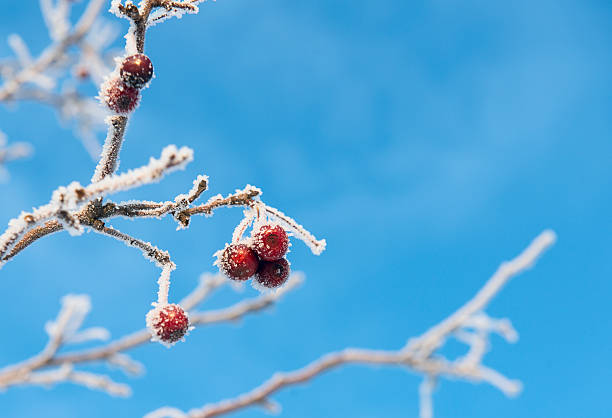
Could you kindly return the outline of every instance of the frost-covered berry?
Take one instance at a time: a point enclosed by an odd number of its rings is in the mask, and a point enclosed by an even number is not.
[[[119,79],[109,80],[103,87],[102,97],[107,106],[116,113],[128,113],[134,110],[138,103],[140,94],[138,89],[128,86]]]
[[[186,334],[189,329],[189,320],[187,315],[183,309],[177,304],[170,304],[159,306],[149,312],[146,317],[147,325],[155,339],[157,339],[163,343],[171,345],[182,339]]]
[[[151,79],[153,75],[153,66],[151,60],[144,54],[139,53],[126,57],[123,61],[120,68],[120,75],[123,81],[130,86],[139,89],[145,86]]]
[[[224,249],[219,260],[219,268],[231,279],[245,281],[256,273],[259,263],[257,255],[251,248],[244,244],[231,244]]]
[[[287,252],[289,245],[289,239],[284,229],[279,225],[262,225],[253,235],[253,248],[262,260],[272,261],[281,259]]]
[[[268,288],[276,288],[284,284],[288,279],[290,272],[290,267],[289,262],[284,258],[274,261],[261,261],[256,275],[254,279],[261,286]]]

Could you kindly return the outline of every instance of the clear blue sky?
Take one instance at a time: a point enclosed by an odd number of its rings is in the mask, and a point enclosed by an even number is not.
[[[17,388],[0,395],[1,417],[137,417],[159,406],[171,405],[187,409],[247,390],[277,370],[299,367],[326,352],[348,346],[395,349],[448,314],[471,296],[503,260],[513,256],[544,228],[554,228],[560,241],[532,270],[513,281],[488,309],[492,315],[510,317],[522,338],[513,346],[496,337],[486,363],[525,383],[525,391],[511,400],[489,386],[443,380],[435,395],[436,418],[610,417],[611,348],[612,240],[612,116],[612,9],[609,2],[552,0],[497,2],[486,1],[324,0],[220,0],[202,5],[200,15],[167,22],[150,31],[147,48],[158,74],[130,125],[121,160],[123,169],[139,166],[169,143],[193,147],[197,159],[186,170],[122,198],[168,199],[187,188],[198,173],[211,175],[211,193],[226,193],[250,183],[263,188],[265,201],[286,211],[328,242],[328,251],[318,258],[296,241],[291,256],[292,266],[307,273],[307,283],[271,311],[237,324],[201,329],[170,351],[155,344],[130,353],[149,367],[146,377],[130,380],[136,394],[127,401],[66,384],[53,389]],[[37,243],[0,271],[0,366],[36,353],[45,344],[44,322],[56,314],[62,294],[91,293],[94,307],[87,325],[106,325],[116,337],[141,327],[154,294],[158,270],[132,249],[91,233],[76,238],[61,233]],[[12,182],[1,185],[0,223],[47,201],[52,190],[73,180],[87,182],[95,166],[68,129],[58,128],[55,115],[45,108],[29,104],[0,111],[0,127],[13,140],[29,140],[37,150],[32,159],[11,165]],[[323,417],[384,418],[417,416],[417,377],[400,369],[352,367],[331,372],[311,383],[278,394],[286,418]],[[212,269],[212,253],[229,240],[241,210],[227,210],[212,218],[196,218],[188,231],[176,232],[172,221],[113,221],[113,225],[170,251],[178,265],[171,294],[176,300],[193,288],[200,273]],[[0,16],[2,38],[19,31],[36,53],[48,42],[36,2],[16,2]],[[226,290],[213,299],[209,306],[218,308],[236,299]],[[235,415],[244,418],[264,416],[254,409]],[[11,53],[2,41],[0,57]],[[128,379],[111,370],[117,380]],[[127,23],[116,21],[121,32]]]

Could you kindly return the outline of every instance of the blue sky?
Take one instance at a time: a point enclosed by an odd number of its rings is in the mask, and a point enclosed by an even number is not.
[[[165,404],[187,409],[249,390],[276,370],[296,369],[326,352],[349,346],[395,350],[457,308],[482,285],[500,262],[515,255],[544,228],[554,228],[560,240],[534,268],[511,282],[487,312],[511,318],[521,337],[513,346],[495,337],[486,363],[525,383],[524,393],[511,400],[489,386],[443,380],[434,396],[436,417],[610,417],[608,386],[612,377],[610,309],[612,267],[611,166],[612,33],[608,1],[452,1],[352,0],[293,2],[274,0],[221,0],[202,5],[200,14],[165,23],[150,30],[146,51],[154,62],[157,75],[130,124],[121,160],[123,169],[140,166],[169,143],[193,147],[196,159],[186,170],[119,198],[168,199],[187,189],[199,172],[211,176],[211,193],[227,193],[250,182],[264,189],[264,200],[291,215],[328,242],[328,250],[318,258],[296,241],[290,255],[293,267],[307,273],[307,283],[272,310],[239,323],[198,330],[171,351],[155,344],[132,351],[133,356],[147,365],[147,375],[131,381],[135,394],[127,401],[66,384],[53,389],[15,388],[0,396],[2,417],[135,417]],[[61,233],[37,243],[1,270],[0,365],[13,363],[37,352],[45,344],[44,323],[56,314],[62,294],[91,293],[94,307],[86,325],[105,325],[116,337],[141,327],[154,291],[158,270],[133,250],[92,233],[76,238]],[[10,165],[11,183],[1,185],[0,223],[26,209],[45,203],[54,189],[73,180],[87,182],[95,165],[69,130],[59,127],[51,110],[26,103],[14,109],[0,109],[0,127],[13,140],[29,140],[37,151],[31,159]],[[417,377],[401,369],[348,367],[274,396],[283,405],[284,417],[417,417]],[[170,251],[178,266],[171,293],[178,300],[194,286],[200,273],[212,269],[212,254],[229,240],[241,210],[226,210],[211,218],[195,219],[188,231],[176,232],[172,221],[112,221],[113,225]],[[0,16],[2,37],[18,31],[37,53],[48,42],[36,2],[19,2]],[[219,308],[237,299],[230,291],[222,291],[208,305]],[[235,415],[244,418],[264,416],[255,408]],[[120,32],[126,29],[125,21],[115,21]],[[11,54],[3,41],[0,56]],[[109,372],[115,379],[128,379],[116,371]]]

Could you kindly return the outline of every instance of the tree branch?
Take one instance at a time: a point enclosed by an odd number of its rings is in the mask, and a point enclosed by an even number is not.
[[[0,388],[6,388],[17,385],[40,383],[40,379],[33,378],[36,372],[57,366],[69,368],[62,371],[54,370],[46,375],[46,384],[54,384],[64,381],[71,381],[75,383],[81,383],[75,377],[74,365],[103,361],[113,364],[117,364],[116,359],[124,352],[151,341],[151,335],[149,330],[145,328],[102,346],[82,351],[62,354],[56,354],[68,342],[64,333],[75,309],[65,304],[57,319],[53,334],[44,350],[39,354],[19,364],[0,370]],[[196,327],[237,321],[251,314],[265,310],[274,304],[285,295],[303,282],[302,274],[294,273],[285,286],[277,291],[264,294],[252,299],[243,301],[222,309],[198,312],[192,310],[209,296],[212,291],[227,283],[227,279],[220,275],[203,275],[199,285],[181,302],[181,306],[190,313],[190,324]]]
[[[21,85],[30,81],[34,76],[42,73],[52,65],[72,46],[80,42],[89,31],[105,2],[105,0],[91,0],[83,14],[75,26],[73,31],[46,49],[31,65],[24,68],[18,73],[4,84],[0,89],[0,101],[5,101],[11,99],[16,92],[20,89]]]
[[[480,364],[481,356],[474,357],[477,361],[466,361],[467,357],[461,357],[454,361],[450,361],[440,356],[433,356],[434,351],[438,348],[456,331],[465,327],[475,327],[474,315],[478,314],[502,288],[508,280],[531,266],[536,260],[556,239],[554,232],[547,230],[540,234],[524,251],[511,261],[503,263],[495,273],[477,293],[474,297],[456,312],[398,351],[387,351],[350,348],[325,355],[304,367],[288,373],[278,373],[252,390],[236,397],[203,406],[185,413],[174,408],[164,407],[148,413],[145,418],[181,417],[196,418],[209,418],[223,415],[253,406],[265,406],[270,404],[269,397],[284,388],[306,382],[330,370],[340,366],[353,364],[368,365],[387,365],[407,368],[425,376],[425,380],[420,389],[422,402],[421,411],[421,418],[432,418],[431,397],[435,380],[441,376],[457,378],[474,382],[487,382],[510,396],[520,392],[520,383],[509,379],[496,371]],[[485,339],[488,333],[476,334]],[[478,317],[481,323],[484,318]]]
[[[118,160],[123,141],[128,120],[127,116],[117,115],[109,117],[107,122],[108,126],[108,131],[101,156],[91,181],[93,183],[103,180],[106,177],[116,172],[118,165]]]

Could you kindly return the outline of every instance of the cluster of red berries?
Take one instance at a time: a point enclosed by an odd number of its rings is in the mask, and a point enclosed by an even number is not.
[[[167,345],[174,344],[183,338],[189,329],[189,320],[187,315],[183,309],[177,304],[168,304],[156,308],[150,311],[147,315],[147,324],[156,338]]]
[[[138,53],[125,58],[121,64],[119,76],[111,79],[106,82],[103,87],[102,96],[107,106],[116,113],[124,114],[133,111],[139,102],[140,96],[140,91],[151,79],[153,75],[153,66],[151,60],[144,54]]]
[[[284,284],[289,277],[290,269],[289,263],[284,257],[289,247],[289,239],[287,233],[281,226],[268,224],[260,227],[253,234],[249,243],[230,244],[220,254],[218,263],[221,271],[231,279],[241,281],[247,280],[252,277],[258,285],[267,288],[276,288]]]

